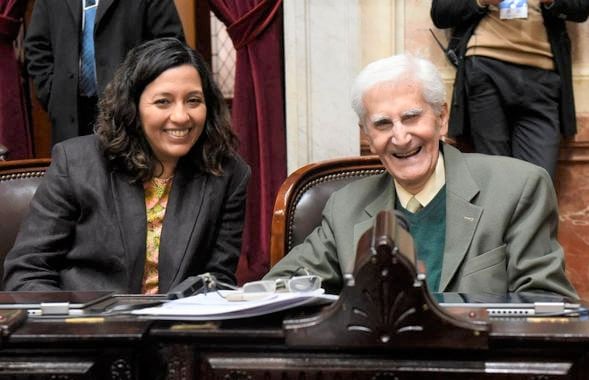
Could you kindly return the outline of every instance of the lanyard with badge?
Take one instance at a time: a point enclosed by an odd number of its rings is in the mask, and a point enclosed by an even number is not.
[[[528,16],[528,0],[504,0],[498,4],[499,10],[500,19],[526,19]]]

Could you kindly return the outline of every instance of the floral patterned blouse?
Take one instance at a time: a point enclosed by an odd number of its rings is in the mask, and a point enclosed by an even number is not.
[[[172,184],[173,177],[165,179],[154,178],[144,184],[147,219],[147,229],[146,256],[142,286],[142,292],[146,294],[157,294],[159,289],[158,262],[161,232],[167,204]]]

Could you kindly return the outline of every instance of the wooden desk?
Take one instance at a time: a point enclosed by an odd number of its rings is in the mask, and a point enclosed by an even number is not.
[[[142,356],[149,357],[149,350],[145,350],[145,340],[150,323],[143,321],[116,320],[99,323],[68,323],[63,320],[37,321],[30,319],[6,340],[0,352],[0,379],[45,379],[58,380],[81,379],[142,379],[141,364]]]
[[[537,380],[560,379],[589,379],[589,321],[572,318],[538,318],[493,320],[487,348],[479,349],[450,348],[376,349],[372,350],[358,349],[295,348],[287,346],[282,325],[282,313],[257,319],[232,320],[221,323],[187,323],[142,321],[132,318],[113,317],[98,323],[69,323],[62,320],[47,321],[30,319],[7,338],[0,352],[0,379],[146,379],[157,378],[156,373],[165,373],[168,379],[220,379],[227,380],[262,379],[266,380],[309,379],[335,380],[356,379],[533,379]]]
[[[176,373],[193,373],[193,377],[177,377],[184,379],[254,379],[275,380],[321,379],[325,380],[348,379],[531,379],[539,380],[558,379],[589,379],[589,322],[571,319],[535,320],[514,319],[494,321],[488,348],[476,350],[462,349],[390,349],[369,351],[363,350],[293,349],[285,344],[282,329],[251,325],[237,321],[215,328],[206,329],[196,324],[192,330],[190,324],[173,324],[157,323],[150,330],[150,337],[163,344],[173,346],[177,356],[173,361],[181,366],[174,369]]]

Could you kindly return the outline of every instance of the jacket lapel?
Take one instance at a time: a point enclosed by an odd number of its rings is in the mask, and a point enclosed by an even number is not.
[[[178,170],[174,180],[163,224],[158,267],[159,271],[159,284],[160,292],[167,291],[174,282],[177,277],[185,271],[183,263],[188,253],[188,247],[198,220],[207,189],[208,177],[199,172]]]
[[[365,207],[365,212],[369,218],[354,225],[353,247],[357,247],[361,237],[372,225],[374,216],[379,212],[383,210],[394,210],[395,197],[394,184],[391,176],[386,172],[380,175],[381,177],[378,181],[378,194],[372,202]],[[351,268],[344,268],[346,269],[345,273],[352,273],[353,267]],[[353,266],[355,260],[352,260],[351,265]]]
[[[482,208],[471,203],[472,199],[478,194],[480,190],[470,174],[464,159],[458,150],[442,143],[446,173],[446,237],[442,270],[439,291],[445,291],[464,258],[473,238],[482,213]],[[361,236],[372,224],[373,218],[379,211],[387,209],[394,210],[395,197],[394,184],[388,173],[384,173],[378,185],[380,190],[379,196],[364,209],[369,218],[354,225],[354,247],[356,247]]]
[[[99,27],[102,19],[104,15],[105,15],[107,11],[116,0],[100,0],[98,4],[98,7],[96,11],[95,27],[95,31]]]
[[[447,194],[446,205],[446,237],[439,291],[443,292],[448,286],[464,258],[473,238],[482,213],[482,208],[471,203],[472,199],[479,193],[479,189],[472,177],[462,155],[457,149],[444,144],[443,148],[446,173],[446,190]]]
[[[111,181],[112,193],[121,234],[121,240],[123,243],[129,272],[128,275],[129,281],[128,288],[135,293],[139,293],[141,289],[141,283],[144,267],[144,260],[146,252],[146,219],[145,198],[143,187],[139,184],[129,184],[129,177],[123,174],[113,172],[111,175]]]
[[[71,13],[71,15],[76,22],[77,27],[78,25],[78,30],[81,30],[82,0],[66,0],[66,2],[67,6]]]

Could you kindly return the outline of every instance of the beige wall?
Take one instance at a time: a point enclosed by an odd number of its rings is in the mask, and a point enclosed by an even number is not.
[[[436,30],[431,21],[429,14],[430,0],[361,0],[361,7],[362,13],[361,18],[362,44],[363,48],[362,55],[362,64],[364,65],[376,59],[397,53],[407,52],[427,58],[438,64],[449,91],[453,82],[454,70],[447,62],[441,50],[435,42],[428,29],[432,29],[445,46],[447,39],[447,32]]]
[[[310,162],[315,162],[335,157],[358,155],[360,151],[360,142],[356,117],[350,106],[349,93],[350,85],[361,67],[360,14],[359,5],[361,0],[284,0],[285,83],[288,169],[289,173]]]
[[[585,22],[581,24],[573,23],[569,23],[568,27],[572,42],[573,69],[573,73],[575,96],[575,102],[579,123],[578,122],[579,132],[574,141],[589,141],[589,39],[586,37],[589,36],[589,22]]]

